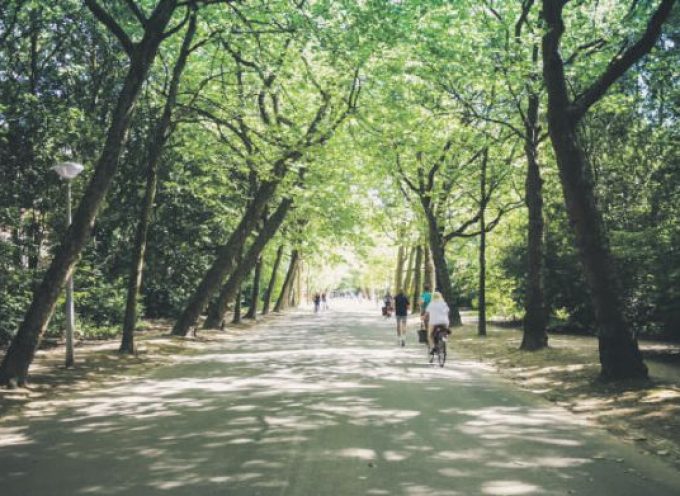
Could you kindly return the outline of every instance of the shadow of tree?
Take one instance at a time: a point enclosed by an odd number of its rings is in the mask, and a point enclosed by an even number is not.
[[[472,495],[565,494],[565,488],[592,495],[595,481],[604,481],[608,494],[677,494],[661,483],[645,481],[615,459],[629,456],[601,439],[586,423],[553,406],[535,405],[528,396],[490,378],[479,364],[456,360],[443,369],[427,366],[421,346],[394,347],[392,323],[353,310],[275,319],[254,329],[227,333],[223,338],[196,344],[191,353],[176,357],[172,364],[151,370],[144,378],[117,378],[78,393],[28,402],[23,418],[0,423],[0,486],[7,495],[43,494],[152,495],[217,494],[242,495]]]

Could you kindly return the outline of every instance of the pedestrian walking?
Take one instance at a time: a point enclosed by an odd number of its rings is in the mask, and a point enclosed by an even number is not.
[[[396,318],[398,345],[405,347],[405,338],[407,322],[408,310],[410,305],[408,297],[405,294],[403,290],[400,290],[394,300],[395,314]]]

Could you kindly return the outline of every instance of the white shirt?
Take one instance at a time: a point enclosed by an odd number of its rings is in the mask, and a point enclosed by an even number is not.
[[[429,315],[429,323],[431,326],[438,325],[449,325],[449,308],[445,301],[431,301],[427,308],[427,312]]]

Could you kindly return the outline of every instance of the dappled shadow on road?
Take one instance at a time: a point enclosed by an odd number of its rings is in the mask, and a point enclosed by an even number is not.
[[[605,457],[585,445],[593,440],[583,424],[555,408],[531,405],[502,384],[488,380],[478,365],[454,361],[443,369],[426,364],[423,349],[412,343],[405,349],[394,347],[391,324],[368,313],[334,311],[320,315],[297,315],[277,319],[253,330],[232,333],[223,339],[206,342],[172,366],[156,369],[146,378],[114,383],[67,398],[32,402],[26,412],[28,421],[0,425],[1,486],[7,495],[73,494],[130,495],[236,494],[289,495],[492,495],[565,494],[565,487],[587,491]],[[615,465],[623,477],[609,482],[613,494],[638,494],[644,483]]]

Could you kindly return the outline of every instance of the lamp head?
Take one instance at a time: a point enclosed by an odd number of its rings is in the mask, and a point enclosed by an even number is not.
[[[60,163],[51,168],[63,179],[69,180],[73,179],[79,175],[83,171],[84,165],[74,162],[69,161]]]

